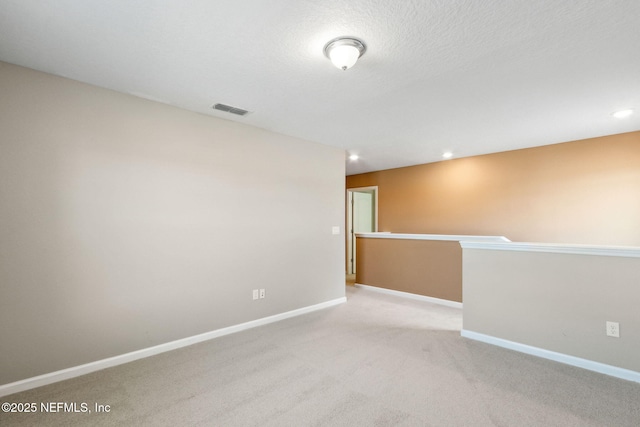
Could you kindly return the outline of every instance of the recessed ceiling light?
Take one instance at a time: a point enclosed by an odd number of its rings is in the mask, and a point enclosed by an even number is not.
[[[442,154],[443,158],[448,159],[452,157],[453,155],[453,153],[449,151],[446,152]]]
[[[613,113],[612,112],[612,116],[616,118],[621,119],[626,118],[633,114],[634,110],[632,109],[626,109],[624,110],[617,111]]]
[[[359,158],[359,156],[355,154],[353,154],[349,156],[349,160],[354,161],[358,160]]]

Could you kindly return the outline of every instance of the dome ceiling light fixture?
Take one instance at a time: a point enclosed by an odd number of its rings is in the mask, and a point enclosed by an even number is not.
[[[327,58],[329,58],[336,67],[344,71],[352,67],[357,61],[366,51],[366,46],[362,41],[352,37],[338,37],[328,42],[324,48],[324,53]]]

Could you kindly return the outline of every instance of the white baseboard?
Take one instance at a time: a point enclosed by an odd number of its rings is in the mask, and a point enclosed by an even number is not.
[[[426,296],[405,292],[378,287],[356,283],[355,286],[365,289],[377,292],[411,299],[416,300],[433,303],[450,307],[462,309],[463,307],[463,303]]]
[[[552,351],[515,342],[471,331],[463,329],[461,332],[461,336],[523,353],[570,365],[611,376],[634,382],[640,383],[640,372],[638,372],[593,361]]]
[[[0,397],[46,385],[83,375],[100,370],[130,362],[205,341],[286,319],[341,304],[346,302],[346,296],[337,299],[259,319],[228,327],[189,337],[120,355],[69,368],[6,384],[0,386]]]

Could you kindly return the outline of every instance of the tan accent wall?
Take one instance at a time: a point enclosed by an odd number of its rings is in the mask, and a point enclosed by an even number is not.
[[[463,249],[464,305],[463,326],[465,330],[630,370],[640,372],[640,321],[637,304],[640,299],[640,287],[638,281],[640,270],[640,258],[474,249]],[[620,338],[607,337],[605,333],[605,321],[615,321],[620,323]]]
[[[363,238],[357,238],[356,279],[357,283],[453,301],[462,302],[462,250],[458,241],[441,241],[419,240]]]
[[[518,150],[356,175],[347,177],[347,188],[378,185],[379,189],[379,230],[402,233],[502,235],[514,241],[573,243],[640,246],[640,132],[628,133],[527,149]]]
[[[0,62],[0,385],[344,297],[344,235],[332,235],[332,227],[344,223],[345,150],[334,148],[199,114]],[[252,289],[266,288],[266,299],[252,301]]]

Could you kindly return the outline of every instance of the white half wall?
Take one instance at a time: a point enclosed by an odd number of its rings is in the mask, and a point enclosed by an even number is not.
[[[555,361],[578,360],[596,362],[588,365],[620,368],[615,372],[631,371],[640,374],[640,318],[637,313],[640,299],[640,248],[605,247],[601,246],[481,242],[463,242],[463,329],[470,336],[490,337],[487,342],[512,343],[514,349],[535,348],[537,353],[552,354]],[[620,338],[606,336],[606,321],[618,322],[620,326]],[[562,360],[557,354],[570,356]]]
[[[344,234],[332,235],[332,227],[344,224],[345,163],[342,150],[187,111],[0,62],[0,348],[0,385],[81,365],[344,297]],[[266,288],[266,299],[252,300],[252,289]]]

